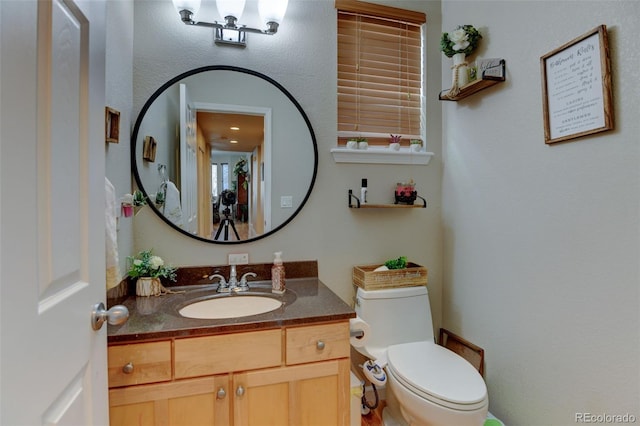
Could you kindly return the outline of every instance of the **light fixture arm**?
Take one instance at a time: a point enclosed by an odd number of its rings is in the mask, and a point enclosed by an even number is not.
[[[232,16],[225,16],[225,22],[221,23],[214,21],[213,23],[193,20],[193,13],[189,10],[185,9],[179,11],[182,22],[187,25],[207,27],[215,29],[215,36],[214,40],[216,44],[223,44],[232,45],[240,47],[246,47],[246,33],[254,33],[268,35],[272,35],[278,32],[279,23],[273,21],[267,22],[267,28],[264,30],[248,27],[244,25],[238,26],[236,17]],[[224,30],[230,30],[238,32],[236,39],[231,39],[224,36]]]

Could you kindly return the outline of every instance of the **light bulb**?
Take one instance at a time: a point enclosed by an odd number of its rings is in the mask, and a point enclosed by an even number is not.
[[[223,20],[228,16],[232,16],[236,18],[237,21],[239,21],[243,12],[245,4],[245,0],[216,0],[217,10]]]
[[[263,23],[276,22],[274,23],[280,24],[284,17],[288,4],[288,0],[259,0],[258,5],[259,14]]]
[[[194,16],[198,11],[200,7],[201,0],[173,0],[174,6],[179,14],[183,10],[187,10],[191,12]]]

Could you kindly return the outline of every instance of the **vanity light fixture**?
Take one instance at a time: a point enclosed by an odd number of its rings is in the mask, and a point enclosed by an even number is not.
[[[261,19],[266,25],[266,29],[262,30],[238,24],[245,6],[245,0],[216,0],[217,11],[223,19],[223,23],[216,21],[212,23],[192,19],[199,9],[201,0],[172,0],[184,24],[214,28],[214,42],[219,45],[230,45],[245,48],[246,44],[246,33],[254,33],[272,35],[276,33],[287,9],[288,0],[258,0],[258,11]]]

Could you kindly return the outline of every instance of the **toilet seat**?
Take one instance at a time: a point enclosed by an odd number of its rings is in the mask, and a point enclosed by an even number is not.
[[[422,341],[393,345],[388,348],[388,370],[403,386],[419,396],[434,403],[454,410],[465,411],[477,410],[487,405],[487,389],[483,378],[471,364],[455,353],[443,347],[427,341]]]

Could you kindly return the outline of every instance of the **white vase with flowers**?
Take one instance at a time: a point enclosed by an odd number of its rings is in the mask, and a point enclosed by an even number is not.
[[[141,296],[157,296],[163,294],[172,292],[168,290],[162,285],[160,278],[164,278],[171,281],[176,281],[176,268],[166,265],[160,256],[153,255],[151,250],[139,252],[137,256],[127,258],[129,266],[128,273],[129,277],[136,279],[136,295]]]
[[[467,58],[477,47],[480,39],[482,38],[481,34],[471,25],[460,25],[455,30],[450,33],[443,33],[441,39],[440,44],[441,50],[445,55],[453,60],[452,73],[452,86],[448,94],[450,96],[455,96],[459,93],[461,87],[469,83],[469,76]]]

